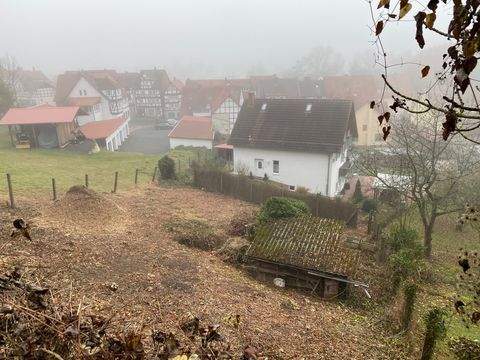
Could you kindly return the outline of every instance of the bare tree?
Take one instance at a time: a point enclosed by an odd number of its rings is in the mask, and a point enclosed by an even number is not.
[[[18,98],[18,93],[21,91],[20,86],[20,73],[21,69],[18,64],[15,58],[7,54],[4,57],[0,58],[0,77],[3,82],[8,88],[14,104],[16,103]]]
[[[319,46],[314,48],[305,56],[300,59],[291,70],[291,75],[298,77],[306,77],[319,78],[328,75],[336,75],[342,73],[345,65],[345,61],[342,55],[337,52],[330,46]]]
[[[389,121],[394,124],[395,134],[386,142],[385,146],[379,149],[372,149],[360,150],[356,162],[357,171],[365,175],[375,177],[377,183],[384,188],[396,193],[407,203],[415,206],[422,221],[425,252],[425,257],[430,257],[432,250],[432,236],[437,217],[464,209],[463,199],[460,195],[464,183],[471,175],[475,173],[480,162],[480,157],[476,145],[459,137],[451,138],[444,141],[441,135],[441,113],[430,112],[409,118],[399,118]]]
[[[394,97],[390,107],[396,112],[398,108],[413,113],[435,111],[441,113],[444,120],[442,126],[444,140],[457,133],[473,142],[480,143],[478,136],[472,132],[480,128],[480,108],[479,103],[480,89],[474,76],[480,51],[480,18],[478,14],[480,7],[480,1],[476,0],[423,0],[365,0],[369,5],[372,23],[372,32],[376,38],[375,42],[380,60],[378,63],[383,71],[382,77],[385,85],[382,97],[377,103],[384,111],[384,95],[390,91]],[[433,61],[442,64],[437,72],[431,71],[432,64],[424,64],[407,60],[396,63],[389,62],[390,56],[387,52],[387,46],[381,37],[392,22],[401,22],[414,27],[411,38],[422,50],[426,44],[424,32],[428,32],[447,41],[439,58]],[[390,77],[390,69],[405,66],[409,65],[418,67],[418,77],[428,81],[423,90],[416,94],[400,91]],[[447,84],[447,91],[439,97],[430,95],[430,91],[440,83]],[[446,29],[438,28],[437,15],[448,16],[449,23]],[[388,124],[384,124],[388,136]]]

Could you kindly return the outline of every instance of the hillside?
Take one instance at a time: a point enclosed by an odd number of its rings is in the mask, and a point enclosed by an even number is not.
[[[57,202],[32,202],[19,199],[19,209],[13,212],[2,210],[2,237],[0,271],[4,272],[14,265],[22,264],[41,282],[49,283],[57,300],[71,297],[85,306],[110,316],[115,314],[114,322],[120,327],[125,321],[145,324],[145,334],[160,324],[164,328],[179,334],[178,324],[191,313],[214,323],[229,315],[240,315],[241,322],[238,330],[223,324],[220,331],[232,342],[233,351],[238,355],[247,344],[255,345],[270,359],[404,359],[395,341],[389,341],[374,316],[344,306],[336,302],[327,302],[291,291],[282,291],[256,281],[237,268],[227,264],[213,253],[186,247],[172,240],[171,234],[165,230],[165,223],[174,217],[203,219],[221,233],[238,212],[253,207],[246,203],[188,188],[160,188],[153,186],[120,194],[105,194],[74,192],[66,195]],[[33,222],[32,243],[22,239],[11,240],[8,236],[11,219],[19,215]],[[119,286],[117,291],[112,291],[109,286],[113,283]]]

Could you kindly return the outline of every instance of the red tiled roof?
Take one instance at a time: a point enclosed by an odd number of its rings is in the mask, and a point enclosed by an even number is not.
[[[212,122],[210,118],[204,117],[187,116],[183,116],[179,122],[169,134],[169,138],[197,139],[209,140],[213,140],[214,135],[213,133]]]
[[[324,85],[325,97],[328,99],[338,99],[351,100],[355,103],[355,108],[358,109],[364,105],[376,99],[380,89],[379,80],[377,77],[368,75],[360,75],[352,76],[348,75],[346,76],[326,76],[324,79]]]
[[[0,121],[0,125],[18,125],[39,124],[68,123],[73,122],[79,110],[79,106],[71,106],[61,107],[46,105],[41,105],[27,108],[10,108],[8,111]]]
[[[100,97],[69,97],[67,102],[71,105],[83,107],[81,106],[92,106],[97,104],[100,103],[101,99]]]
[[[100,139],[104,139],[108,137],[112,134],[121,126],[125,123],[126,119],[119,117],[120,118],[115,118],[107,120],[97,121],[93,121],[86,124],[80,127],[81,132],[84,134],[87,139],[93,140]]]
[[[176,78],[175,78],[170,82],[180,91],[182,91],[185,85],[184,85],[182,81]]]

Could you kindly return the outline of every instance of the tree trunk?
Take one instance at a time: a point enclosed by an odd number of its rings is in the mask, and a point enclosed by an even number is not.
[[[433,214],[429,220],[424,222],[424,239],[425,257],[430,260],[432,253],[432,240],[433,230],[436,218]]]

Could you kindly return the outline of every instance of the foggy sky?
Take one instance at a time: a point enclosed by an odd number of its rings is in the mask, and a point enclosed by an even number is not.
[[[272,73],[280,73],[291,66],[311,48],[321,45],[330,45],[350,59],[358,52],[372,49],[370,31],[367,26],[371,23],[367,6],[364,0],[132,0],[0,0],[0,55],[7,53],[15,57],[20,65],[26,68],[37,67],[52,75],[69,69],[114,68],[118,70],[138,70],[142,68],[165,67],[181,76],[194,76],[203,73],[213,76],[241,75],[253,66],[262,67]],[[412,24],[397,31],[390,30],[387,40],[395,43],[395,51],[413,50],[409,36],[415,31]]]

